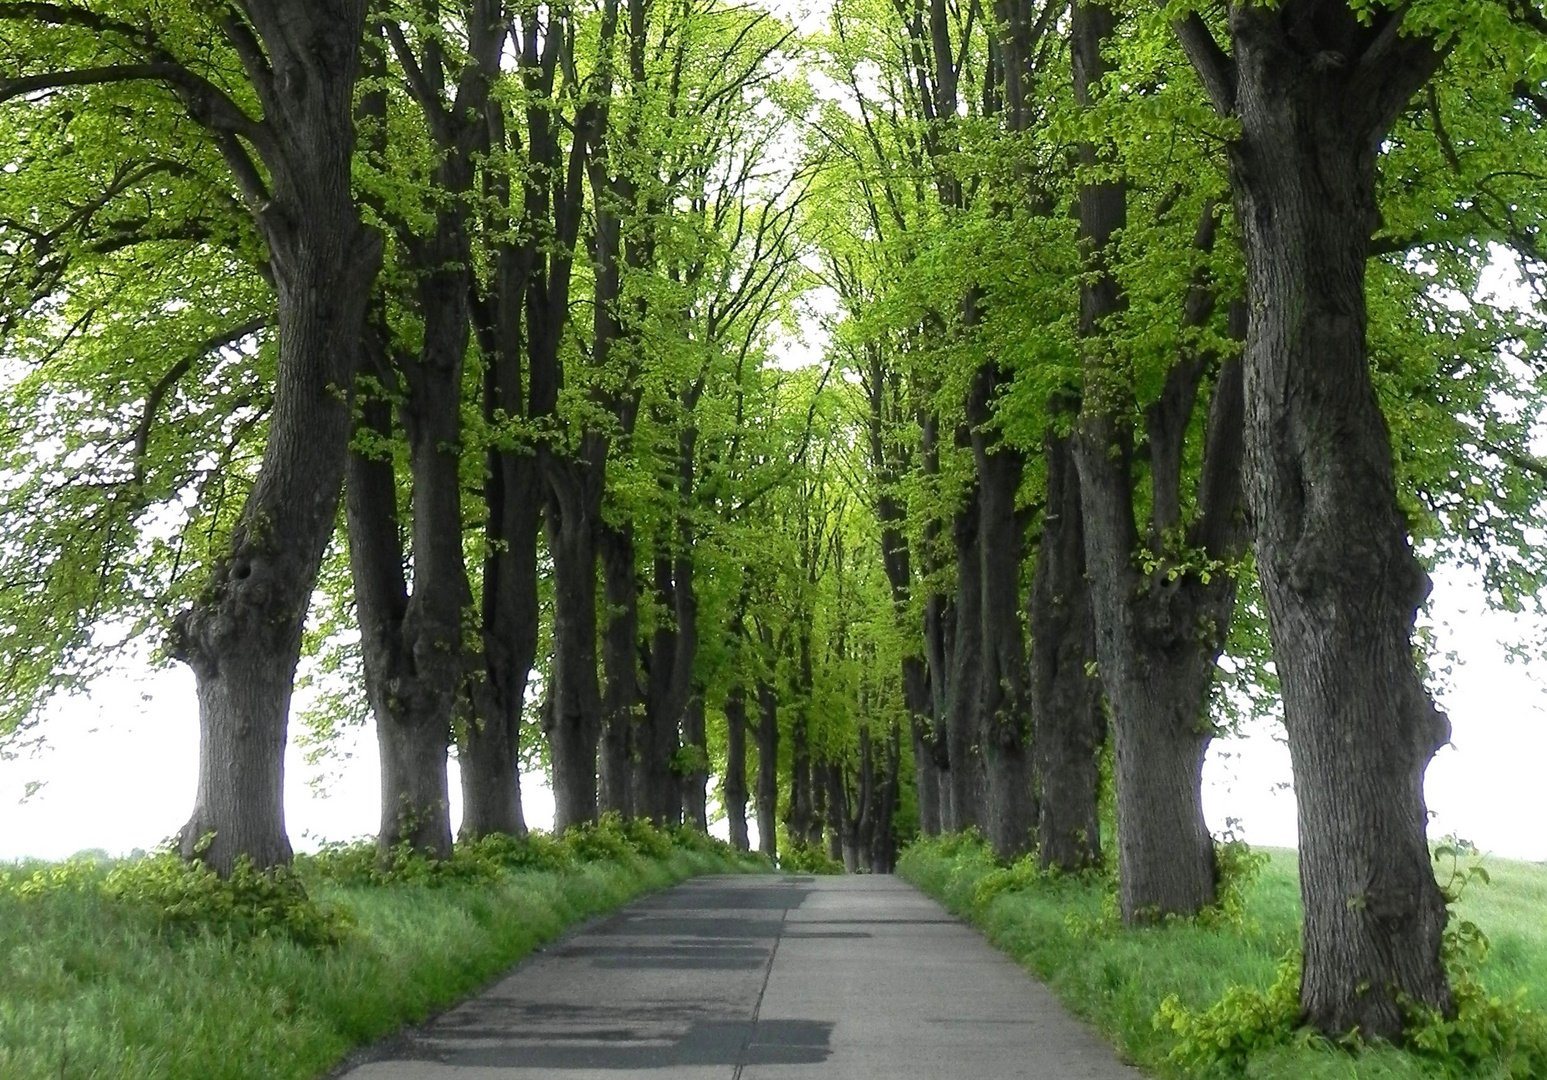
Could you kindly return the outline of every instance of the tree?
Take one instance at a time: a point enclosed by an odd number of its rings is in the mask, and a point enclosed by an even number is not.
[[[1241,374],[1238,362],[1205,339],[1184,343],[1182,355],[1166,366],[1158,397],[1143,407],[1144,447],[1139,452],[1125,414],[1133,410],[1134,389],[1123,372],[1133,370],[1112,357],[1114,334],[1129,304],[1116,269],[1118,235],[1128,238],[1128,183],[1101,171],[1118,165],[1091,140],[1079,148],[1086,177],[1079,190],[1079,212],[1089,271],[1082,289],[1079,331],[1087,347],[1085,389],[1074,453],[1079,467],[1085,541],[1102,681],[1112,707],[1120,900],[1127,923],[1168,914],[1193,914],[1215,901],[1214,845],[1202,813],[1202,766],[1214,728],[1208,714],[1216,660],[1225,643],[1236,601],[1235,574],[1246,541],[1241,512]],[[1087,111],[1096,105],[1110,67],[1103,53],[1116,45],[1116,15],[1111,7],[1083,2],[1074,9],[1071,46],[1076,100]],[[1193,274],[1177,319],[1189,331],[1205,329],[1216,308],[1217,272],[1204,263]],[[1212,382],[1193,498],[1184,498],[1188,434],[1206,378]],[[1148,536],[1143,548],[1135,515],[1134,460],[1143,456],[1150,485]],[[1215,204],[1204,197],[1191,247],[1200,256],[1211,254],[1218,225]],[[1184,186],[1168,176],[1164,213],[1174,213]]]
[[[290,697],[310,595],[335,518],[349,435],[349,400],[360,329],[380,255],[380,238],[361,224],[349,182],[354,138],[352,107],[366,5],[358,0],[306,3],[295,0],[255,0],[193,21],[193,28],[223,42],[212,66],[183,58],[152,23],[122,20],[78,4],[5,4],[0,17],[26,24],[33,49],[0,88],[2,100],[125,81],[147,81],[167,89],[217,146],[267,248],[267,265],[276,293],[279,360],[267,443],[255,482],[223,552],[213,561],[204,593],[174,621],[168,651],[192,667],[198,683],[201,731],[200,774],[194,814],[181,833],[182,850],[227,874],[244,855],[261,869],[289,861],[282,802],[283,755]]]
[[[1293,2],[1271,8],[1229,5],[1227,51],[1201,14],[1185,14],[1174,27],[1215,108],[1241,125],[1229,148],[1235,208],[1245,249],[1252,314],[1245,352],[1246,490],[1294,761],[1299,807],[1305,958],[1300,1000],[1305,1021],[1326,1033],[1401,1038],[1404,1000],[1449,1013],[1454,1006],[1439,953],[1446,909],[1430,865],[1422,779],[1430,758],[1449,738],[1449,724],[1430,698],[1413,655],[1413,620],[1431,585],[1412,548],[1398,494],[1389,429],[1371,378],[1366,283],[1373,236],[1380,227],[1377,195],[1380,152],[1398,119],[1455,47],[1455,30],[1407,9]]]

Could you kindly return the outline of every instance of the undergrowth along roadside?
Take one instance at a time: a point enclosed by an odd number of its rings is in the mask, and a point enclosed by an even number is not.
[[[165,853],[118,863],[85,860],[0,870],[0,1076],[8,1080],[308,1080],[329,1070],[355,1048],[451,1005],[581,919],[612,911],[642,894],[700,874],[768,870],[767,862],[699,834],[610,821],[556,838],[535,834],[526,841],[488,839],[460,846],[446,863],[434,864],[403,850],[383,864],[373,844],[337,845],[298,860],[292,874],[237,876],[226,883]]]
[[[1547,1076],[1537,1056],[1547,1045],[1547,866],[1490,861],[1492,884],[1469,887],[1456,901],[1451,945],[1453,978],[1464,1008],[1462,1024],[1416,1016],[1412,1051],[1385,1046],[1347,1049],[1292,1030],[1300,913],[1295,854],[1287,851],[1234,852],[1236,895],[1224,909],[1196,921],[1174,921],[1140,931],[1120,928],[1107,880],[1099,876],[1047,876],[1028,863],[1001,868],[981,840],[969,834],[915,843],[902,854],[897,872],[979,928],[990,941],[1042,978],[1074,1012],[1090,1021],[1114,1042],[1125,1057],[1164,1078],[1276,1080],[1530,1080]],[[1212,1038],[1222,1052],[1204,1052],[1203,1044]],[[1290,1025],[1283,1038],[1287,987]]]

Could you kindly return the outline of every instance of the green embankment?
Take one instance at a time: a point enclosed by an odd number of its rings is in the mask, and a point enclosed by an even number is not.
[[[298,859],[296,876],[306,887],[273,904],[273,892],[230,890],[161,856],[117,866],[86,863],[20,866],[0,871],[0,1078],[25,1080],[307,1080],[335,1067],[351,1050],[451,1005],[581,919],[614,910],[639,895],[697,875],[769,868],[706,838],[630,827],[595,829],[578,841],[535,838],[532,843],[459,853],[449,873],[408,858],[382,876],[369,846]],[[342,928],[337,945],[302,944],[321,925],[325,937]],[[260,909],[278,917],[246,918]]]
[[[1244,1066],[1185,1066],[1169,1059],[1179,1037],[1170,1025],[1155,1023],[1163,1001],[1174,994],[1188,1010],[1208,1010],[1234,985],[1266,993],[1284,956],[1298,947],[1300,907],[1295,856],[1293,851],[1268,850],[1265,864],[1242,892],[1243,906],[1237,917],[1129,931],[1116,926],[1106,884],[1067,877],[1055,880],[1000,870],[980,843],[948,838],[912,845],[900,859],[899,873],[979,928],[989,940],[1045,981],[1071,1009],[1110,1038],[1125,1058],[1164,1078],[1245,1076],[1254,1080],[1524,1080],[1547,1075],[1519,1052],[1489,1050],[1478,1060],[1425,1056],[1387,1047],[1350,1052],[1302,1035],[1249,1053]],[[1472,881],[1456,905],[1456,919],[1474,922],[1491,941],[1487,954],[1476,967],[1475,978],[1509,1012],[1547,1010],[1547,865],[1491,860],[1484,862],[1492,882]]]

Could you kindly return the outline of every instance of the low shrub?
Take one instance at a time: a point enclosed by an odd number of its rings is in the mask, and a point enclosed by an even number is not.
[[[840,875],[847,872],[844,864],[834,859],[818,845],[790,843],[780,849],[779,868],[788,872],[811,875]]]
[[[185,860],[168,844],[151,855],[114,864],[94,859],[74,859],[24,875],[0,875],[0,888],[23,900],[41,901],[58,892],[93,892],[155,922],[167,932],[202,933],[238,939],[281,936],[305,948],[329,948],[340,944],[350,933],[354,921],[345,909],[313,901],[296,873],[288,868],[258,871],[249,859],[239,860],[231,876],[223,879],[201,862]]]

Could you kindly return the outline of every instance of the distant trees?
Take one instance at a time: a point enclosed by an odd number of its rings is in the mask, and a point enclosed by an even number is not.
[[[1114,861],[1124,921],[1195,915],[1216,900],[1217,866],[1200,799],[1205,752],[1229,721],[1216,672],[1225,653],[1283,701],[1301,801],[1306,1019],[1328,1033],[1400,1034],[1399,997],[1450,1007],[1438,950],[1445,910],[1428,865],[1421,778],[1448,728],[1428,696],[1412,638],[1430,559],[1472,560],[1504,607],[1538,592],[1543,469],[1529,446],[1542,396],[1524,355],[1538,318],[1477,295],[1483,268],[1509,260],[1540,273],[1538,171],[1547,95],[1531,59],[1547,20],[1529,4],[1373,9],[1309,1],[1195,12],[1124,3],[835,0],[824,31],[802,36],[769,13],[708,0],[363,5],[249,0],[224,4],[0,3],[0,327],[7,426],[0,433],[0,725],[9,732],[147,640],[194,668],[203,719],[200,793],[183,848],[219,869],[286,862],[281,772],[294,677],[302,657],[337,688],[305,719],[322,730],[372,714],[383,754],[381,846],[450,852],[448,755],[461,767],[464,835],[522,834],[521,766],[546,766],[563,828],[612,812],[703,829],[723,813],[732,841],[882,872],[911,833],[981,828],[999,856],[1074,871]],[[819,322],[819,363],[793,366],[780,351]]]

